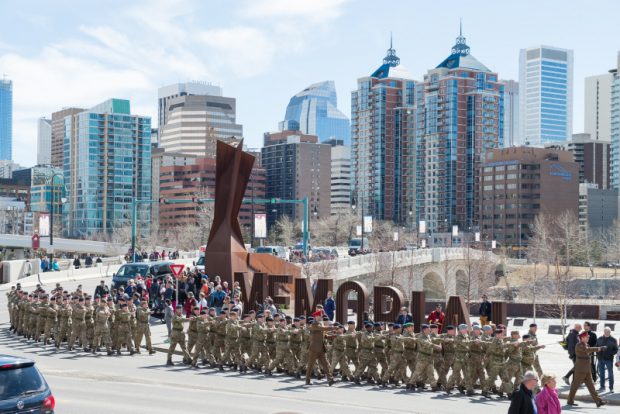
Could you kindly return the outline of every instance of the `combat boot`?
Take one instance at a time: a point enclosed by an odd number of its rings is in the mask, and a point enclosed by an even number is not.
[[[467,390],[466,396],[467,394],[467,396],[471,396],[475,395],[475,394],[474,390]]]
[[[149,351],[149,355],[155,354],[157,352],[155,350],[151,349]]]
[[[481,395],[485,398],[490,398],[490,395],[488,391],[482,391]]]
[[[174,366],[174,364],[171,359],[167,359],[166,365],[169,366]]]
[[[116,354],[117,352],[117,356],[118,354],[120,357],[121,353],[120,349],[117,349]]]
[[[461,386],[458,386],[458,389],[461,394],[465,394],[465,387]]]
[[[136,352],[132,349],[130,349],[130,355],[134,355],[135,353]]]
[[[108,356],[110,356],[114,354],[115,353],[111,350],[108,350],[107,353]]]
[[[431,387],[431,391],[435,392],[441,389],[440,388],[439,386],[433,386],[435,387]]]

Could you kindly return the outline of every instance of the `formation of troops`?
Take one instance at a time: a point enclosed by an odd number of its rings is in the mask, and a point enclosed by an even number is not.
[[[414,324],[385,324],[365,322],[359,331],[355,322],[349,321],[346,326],[328,321],[320,308],[310,317],[291,317],[266,311],[257,314],[253,310],[240,316],[235,308],[224,308],[217,314],[215,308],[202,309],[195,307],[190,318],[185,318],[183,306],[178,305],[175,311],[166,363],[173,366],[173,353],[179,347],[185,364],[195,368],[201,365],[221,370],[229,369],[244,372],[251,370],[270,376],[277,372],[300,378],[305,374],[308,361],[310,326],[316,319],[333,328],[326,334],[326,347],[329,373],[316,366],[312,375],[319,378],[338,376],[344,381],[392,386],[404,386],[409,390],[422,390],[430,386],[431,390],[474,395],[477,388],[485,398],[494,393],[507,399],[519,385],[524,372],[534,370],[543,375],[536,352],[545,346],[537,343],[535,323],[531,325],[528,334],[521,336],[518,331],[507,332],[501,324],[495,329],[490,326],[469,325],[447,326],[444,333],[438,333],[437,324],[421,325],[419,333],[414,333]],[[95,353],[105,350],[109,356],[125,349],[131,354],[139,353],[144,338],[147,352],[152,353],[149,323],[151,312],[146,301],[136,303],[121,297],[115,304],[110,298],[92,298],[79,290],[71,294],[61,289],[48,293],[41,290],[29,293],[17,288],[8,292],[11,330],[29,340],[56,347]]]
[[[149,324],[151,312],[147,301],[133,302],[126,297],[120,297],[116,305],[111,298],[92,297],[79,290],[71,294],[58,288],[48,293],[41,289],[28,293],[17,287],[8,292],[8,301],[11,330],[29,340],[59,349],[63,346],[70,350],[75,350],[79,347],[82,351],[96,353],[104,348],[108,355],[116,353],[120,356],[122,348],[126,348],[130,354],[140,353],[140,345],[144,337],[147,351],[152,354],[156,351],[152,349]]]

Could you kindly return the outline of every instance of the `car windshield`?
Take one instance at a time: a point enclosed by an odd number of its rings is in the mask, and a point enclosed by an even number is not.
[[[204,266],[205,262],[205,256],[201,256],[196,263],[196,265],[200,266]]]
[[[132,265],[124,265],[119,270],[115,276],[124,277],[135,278],[139,274],[143,276],[146,276],[148,270],[148,266]]]
[[[361,245],[361,239],[352,239],[350,242],[350,246],[356,247]]]
[[[272,254],[274,251],[274,249],[270,247],[258,247],[255,249],[256,253],[267,253]]]
[[[0,370],[0,401],[10,399],[17,397],[44,391],[46,390],[46,384],[39,372],[33,365],[28,367],[4,370]]]
[[[156,265],[152,266],[152,274],[158,276],[169,274],[172,274],[171,270],[168,264],[162,264],[160,265]]]

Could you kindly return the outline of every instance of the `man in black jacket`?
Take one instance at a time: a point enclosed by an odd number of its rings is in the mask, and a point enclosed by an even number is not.
[[[574,365],[576,358],[575,351],[575,347],[579,341],[578,336],[581,330],[581,325],[577,323],[566,338],[567,349],[569,356],[573,363],[573,366],[567,374],[563,378],[565,383],[570,386],[571,382],[570,383],[570,378],[574,373]]]
[[[487,297],[488,296],[484,295],[482,297],[482,301],[479,308],[479,314],[481,325],[483,326],[487,325],[491,320],[492,322],[492,307],[491,302],[489,302]]]
[[[597,337],[596,333],[591,330],[591,325],[587,320],[584,324],[584,329],[589,335],[587,345],[590,347],[596,347]],[[591,360],[591,364],[592,378],[595,384],[597,380],[597,376],[595,360],[595,355],[594,353],[590,355]]]
[[[105,285],[105,281],[103,280],[101,280],[100,285],[96,287],[94,295],[96,298],[96,296],[100,296],[102,298],[109,294],[109,290],[107,286]]]
[[[511,398],[511,404],[508,411],[508,414],[535,414],[534,408],[535,402],[532,391],[536,386],[538,381],[538,377],[536,373],[532,371],[527,371],[524,375],[519,390],[513,392]]]
[[[597,353],[598,363],[597,367],[600,380],[600,386],[599,391],[605,391],[606,372],[609,375],[609,391],[613,392],[614,379],[613,364],[614,357],[618,351],[618,343],[615,338],[611,336],[611,329],[608,327],[604,327],[604,335],[598,338],[596,345],[598,347],[606,347],[606,350]]]

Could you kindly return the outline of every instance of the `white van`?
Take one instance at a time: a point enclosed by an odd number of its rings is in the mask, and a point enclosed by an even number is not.
[[[290,260],[288,249],[284,247],[280,246],[259,246],[254,249],[255,253],[265,253],[273,255],[278,257],[283,260],[288,261]]]

